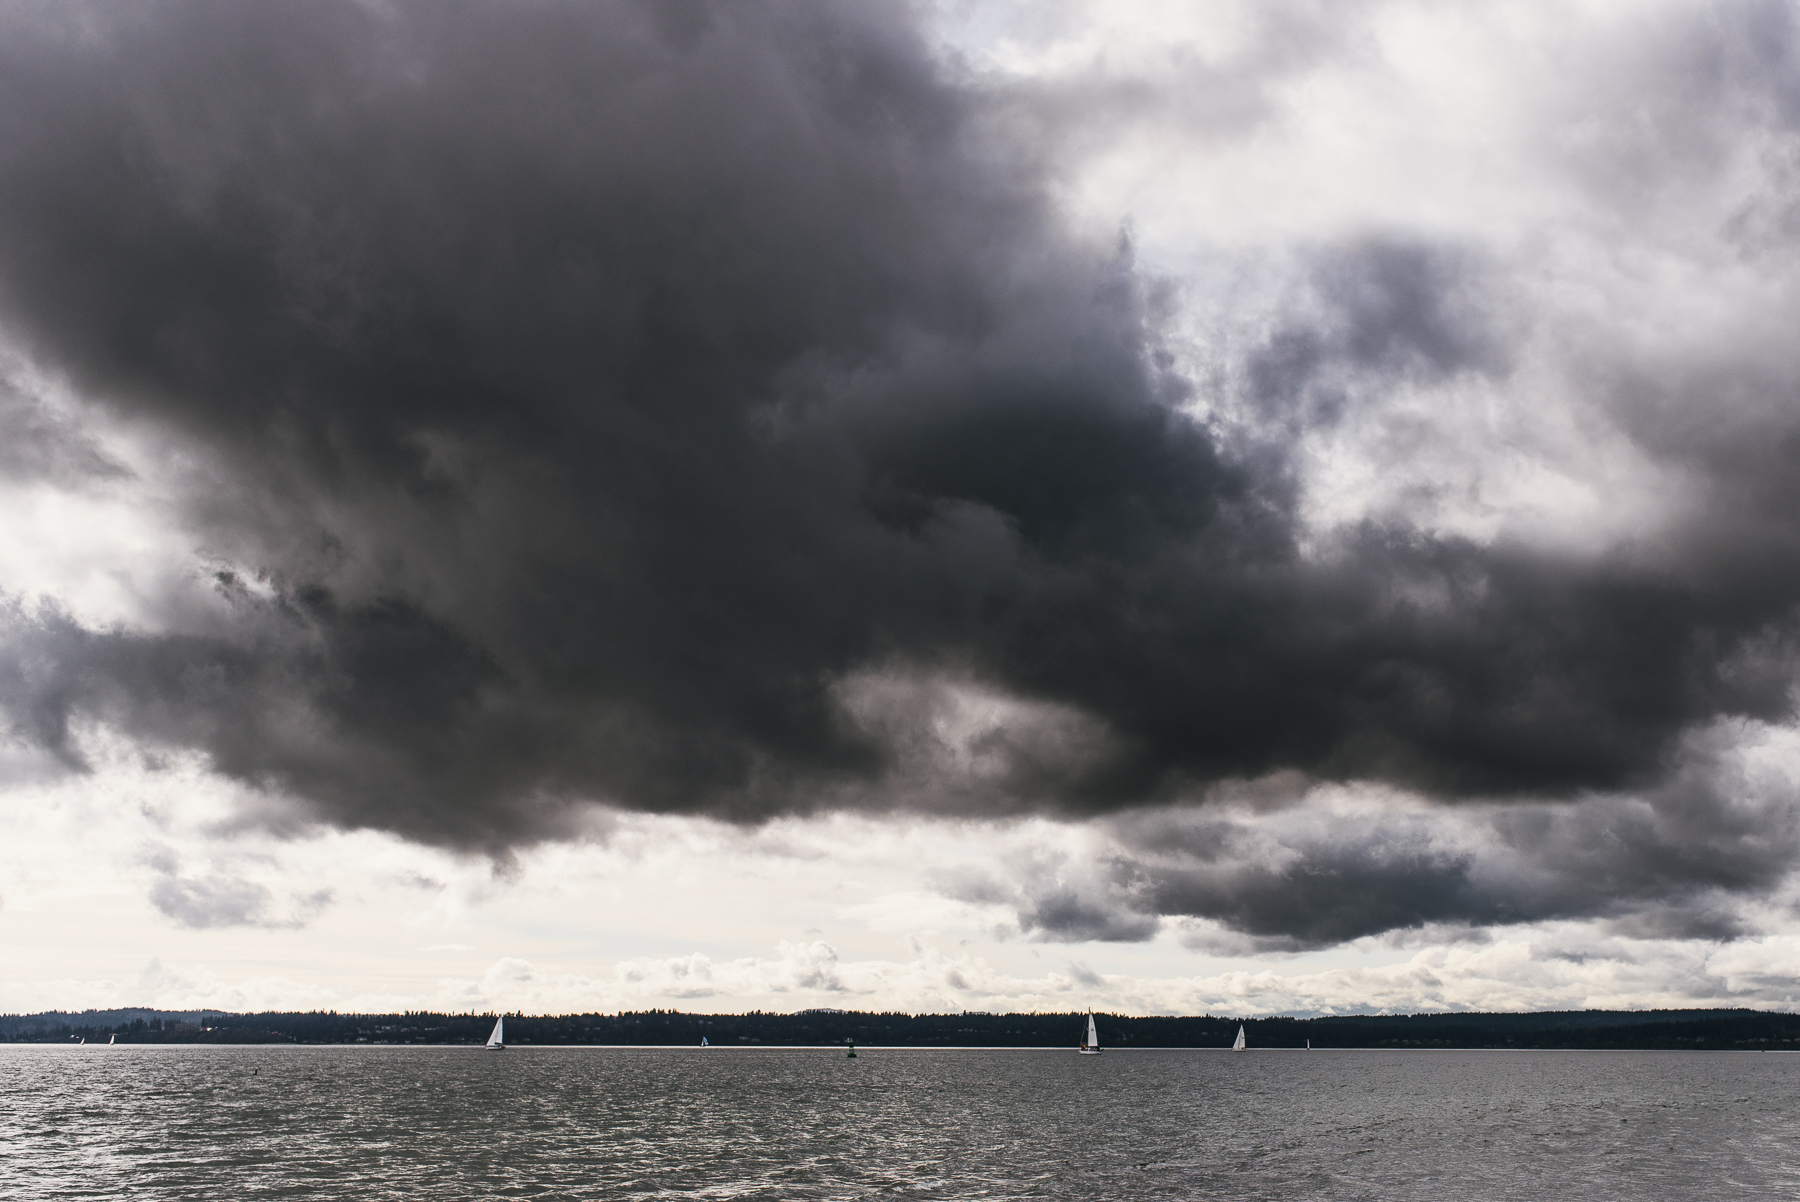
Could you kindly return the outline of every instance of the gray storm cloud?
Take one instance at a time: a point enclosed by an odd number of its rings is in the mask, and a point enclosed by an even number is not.
[[[1592,920],[1625,937],[1722,940],[1753,933],[1758,921],[1743,901],[1775,898],[1800,854],[1800,781],[1790,734],[1715,728],[1685,739],[1662,783],[1631,795],[1597,794],[1560,802],[1424,807],[1405,799],[1278,779],[1220,791],[1209,804],[1135,810],[1094,823],[1086,852],[1028,843],[991,862],[939,872],[933,884],[949,898],[1010,910],[1020,935],[1047,942],[1144,941],[1171,930],[1193,946],[1228,952],[1296,952],[1399,931],[1431,930],[1433,939],[1480,938],[1484,929],[1521,923]]]
[[[1301,444],[1404,391],[1510,378],[1526,337],[1501,263],[1478,248],[1387,230],[1309,251],[1305,299],[1243,343],[1219,398],[1179,371],[1165,344],[1175,293],[1134,265],[1129,243],[1090,244],[1064,227],[1038,146],[996,116],[1018,105],[934,54],[901,9],[806,2],[153,3],[5,5],[0,43],[0,324],[24,357],[103,410],[174,440],[207,469],[183,509],[228,616],[172,615],[166,629],[95,628],[22,596],[4,609],[0,694],[13,734],[81,769],[80,722],[204,753],[221,773],[304,802],[318,820],[490,853],[564,833],[589,802],[748,821],[833,806],[1103,816],[1191,798],[1215,782],[1293,773],[1313,781],[1377,781],[1441,801],[1518,802],[1492,829],[1520,843],[1572,837],[1530,806],[1596,794],[1674,797],[1683,738],[1721,721],[1790,719],[1800,554],[1791,496],[1800,373],[1783,346],[1640,377],[1627,360],[1595,363],[1590,402],[1701,485],[1687,523],[1650,549],[1582,557],[1506,537],[1482,542],[1381,515],[1321,533],[1304,524]],[[1123,918],[1073,891],[1042,893],[1040,924],[1134,938],[1154,914],[1207,917],[1259,937],[1324,943],[1399,926],[1607,910],[1566,894],[1604,877],[1640,906],[1698,889],[1764,889],[1792,860],[1746,843],[1683,858],[1618,816],[1596,818],[1618,860],[1557,870],[1538,890],[1483,885],[1466,854],[1429,843],[1309,846],[1308,873],[1273,863],[1220,868],[1205,827],[1137,825]],[[1680,163],[1736,130],[1793,147],[1796,25],[1788,8],[1720,6],[1718,55],[1755,54],[1728,88],[1715,60],[1647,53],[1604,80],[1609,97],[1667,71],[1697,100],[1668,131]],[[1,470],[62,476],[119,471],[75,433],[0,394]],[[251,901],[172,883],[168,903],[185,915]],[[1602,146],[1650,173],[1663,144],[1637,130]],[[1732,236],[1792,242],[1768,200]],[[1687,792],[1701,828],[1731,799]],[[1731,414],[1684,437],[1694,405]]]

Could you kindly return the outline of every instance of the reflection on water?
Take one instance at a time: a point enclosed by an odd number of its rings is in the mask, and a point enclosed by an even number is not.
[[[1035,1050],[863,1050],[856,1060],[829,1049],[581,1049],[112,1047],[0,1047],[0,1198],[608,1198],[941,1198],[1496,1199],[1759,1198],[1800,1196],[1800,1056],[1750,1053],[1306,1052],[1113,1051],[1099,1057]]]

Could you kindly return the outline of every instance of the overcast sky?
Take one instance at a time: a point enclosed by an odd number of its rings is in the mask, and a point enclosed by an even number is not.
[[[1293,1012],[1800,1003],[1800,9],[1786,0],[1607,3],[697,0],[3,1],[0,30],[0,1007],[911,1009]]]

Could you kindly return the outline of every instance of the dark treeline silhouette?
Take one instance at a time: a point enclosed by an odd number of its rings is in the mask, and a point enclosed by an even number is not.
[[[1800,1049],[1800,1016],[1739,1009],[1722,1010],[1596,1011],[1502,1014],[1470,1013],[1299,1018],[1159,1017],[1097,1016],[1103,1045],[1115,1048],[1225,1047],[1242,1021],[1252,1048],[1314,1048]],[[824,1010],[718,1015],[652,1010],[644,1012],[547,1016],[506,1015],[507,1043],[518,1045],[698,1045],[703,1038],[716,1047],[811,1046],[845,1043],[915,1047],[1075,1046],[1086,1023],[1083,1014],[904,1014]],[[0,1016],[0,1041],[45,1043],[98,1042],[182,1044],[200,1043],[387,1044],[472,1045],[484,1042],[496,1015],[411,1012],[398,1014],[166,1012],[142,1009]]]

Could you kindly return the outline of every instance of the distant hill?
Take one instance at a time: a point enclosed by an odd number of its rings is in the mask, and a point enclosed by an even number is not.
[[[1800,1050],[1800,1016],[1743,1009],[1451,1014],[1282,1018],[1096,1016],[1103,1045],[1117,1048],[1226,1047],[1242,1021],[1251,1047],[1268,1048],[1395,1048]],[[815,1009],[793,1014],[706,1015],[659,1010],[615,1014],[507,1015],[507,1042],[522,1045],[697,1045],[703,1037],[716,1046],[816,1046],[854,1041],[862,1045],[920,1047],[1074,1047],[1085,1024],[1085,1014],[902,1014]],[[494,1014],[283,1012],[254,1013],[121,1009],[0,1016],[0,1041],[41,1043],[96,1042],[115,1035],[120,1043],[480,1044],[493,1024]]]
[[[135,1022],[139,1031],[153,1023],[202,1025],[212,1019],[225,1016],[227,1012],[214,1010],[166,1011],[147,1008],[123,1008],[75,1012],[52,1011],[26,1015],[0,1015],[0,1041],[37,1041],[42,1037],[53,1039],[84,1035],[91,1038],[96,1031],[108,1034],[130,1030]]]

